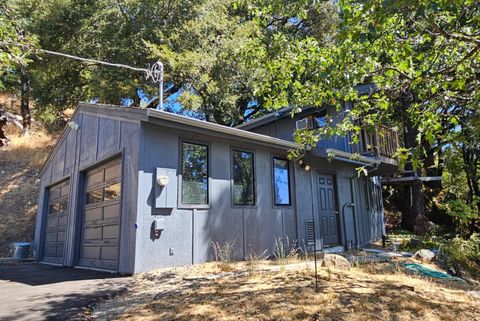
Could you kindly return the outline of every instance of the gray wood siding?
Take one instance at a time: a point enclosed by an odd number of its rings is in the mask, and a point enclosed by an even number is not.
[[[373,213],[366,209],[365,200],[366,195],[363,186],[364,177],[359,179],[354,165],[334,160],[330,162],[325,159],[306,156],[305,160],[311,167],[311,171],[305,171],[297,165],[295,169],[296,190],[298,221],[298,228],[299,242],[302,244],[305,239],[305,222],[310,221],[314,218],[316,222],[317,235],[320,235],[320,212],[318,197],[318,187],[316,183],[316,176],[318,172],[327,174],[331,174],[335,176],[337,188],[337,209],[339,213],[338,219],[340,238],[340,242],[343,246],[349,241],[363,245],[380,239],[384,232],[383,213]],[[348,207],[344,207],[344,205],[354,202],[356,208]],[[351,183],[353,184],[353,194],[352,192]],[[355,236],[357,234],[358,242]]]
[[[294,134],[296,127],[296,121],[305,117],[305,115],[301,113],[294,116],[294,118],[289,117],[283,118],[267,124],[251,129],[252,132],[254,132],[290,141],[294,141]],[[350,139],[349,136],[335,136],[319,141],[318,147],[323,148],[332,148],[343,151],[352,152],[352,148],[357,148],[349,143]],[[333,107],[328,109],[329,114],[334,115],[332,125],[339,123],[340,117]]]
[[[272,173],[272,156],[280,152],[252,145],[244,146],[235,141],[222,140],[215,137],[188,134],[187,131],[174,131],[146,124],[142,129],[142,138],[139,174],[137,222],[138,222],[135,271],[140,272],[155,268],[205,262],[214,258],[211,242],[229,242],[235,239],[234,258],[239,259],[246,258],[252,252],[260,254],[265,250],[272,251],[275,237],[288,235],[291,240],[296,239],[296,220],[294,206],[281,208],[273,206]],[[179,174],[180,142],[181,138],[191,142],[209,143],[209,163],[210,171],[209,190],[210,206],[206,209],[167,209],[155,208],[154,177],[156,168],[163,168],[177,170],[177,179]],[[252,207],[232,206],[231,185],[231,150],[233,148],[253,150],[255,155],[256,191],[256,205]],[[164,218],[165,228],[157,239],[151,233],[152,223],[155,218]],[[292,197],[294,192],[292,185]]]
[[[68,177],[70,181],[70,191],[66,249],[63,265],[70,266],[77,265],[79,241],[79,221],[83,200],[81,196],[83,189],[83,182],[82,173],[109,158],[114,156],[123,155],[123,184],[120,249],[119,272],[132,273],[134,268],[135,232],[137,189],[139,134],[140,123],[124,121],[98,113],[98,115],[86,113],[78,109],[72,121],[79,125],[78,129],[67,127],[52,153],[51,160],[45,167],[41,181],[41,185],[35,235],[35,248],[37,252],[37,257],[41,259],[42,255],[44,220],[44,203],[48,190],[48,186]]]

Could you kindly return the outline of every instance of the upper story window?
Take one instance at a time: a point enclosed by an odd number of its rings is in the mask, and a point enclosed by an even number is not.
[[[181,203],[186,204],[208,204],[208,146],[206,145],[183,142],[182,145],[182,171],[181,194]]]
[[[254,157],[253,153],[244,151],[237,150],[233,150],[233,204],[236,205],[250,205],[250,206],[255,204],[255,194],[254,171]]]
[[[287,159],[278,158],[274,157],[273,160],[274,197],[274,205],[291,205],[290,198],[289,165]]]
[[[327,119],[327,113],[326,109],[324,109],[319,112],[313,115],[313,126],[315,129],[320,128],[322,128],[326,126],[328,122]]]
[[[306,116],[303,118],[296,121],[296,128],[297,130],[304,129],[309,129],[307,130],[316,129],[322,128],[326,126],[327,126],[328,122],[327,112],[326,108],[324,108],[317,112]]]

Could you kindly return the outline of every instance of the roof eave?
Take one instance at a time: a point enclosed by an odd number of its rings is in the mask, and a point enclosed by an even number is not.
[[[147,117],[159,119],[192,127],[211,132],[245,139],[269,145],[270,146],[285,149],[297,149],[300,147],[296,143],[269,136],[247,131],[242,129],[234,128],[195,119],[162,111],[151,109],[147,110]]]

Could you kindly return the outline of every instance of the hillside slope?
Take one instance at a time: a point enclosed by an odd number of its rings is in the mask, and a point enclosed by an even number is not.
[[[8,128],[8,136],[11,140],[9,146],[0,149],[0,257],[9,256],[12,242],[27,241],[32,241],[35,227],[35,217],[37,209],[37,205],[39,184],[39,172],[43,163],[47,156],[55,141],[54,137],[50,135],[42,128],[38,125],[34,124],[28,136],[24,137],[20,136],[19,130],[15,128]]]

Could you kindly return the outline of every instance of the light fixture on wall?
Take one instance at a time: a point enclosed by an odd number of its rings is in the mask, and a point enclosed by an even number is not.
[[[163,187],[167,185],[169,182],[169,177],[166,175],[159,175],[157,178],[157,183],[158,185]]]
[[[311,166],[305,163],[306,162],[302,159],[298,160],[298,163],[302,169],[303,168],[305,171],[309,171],[311,168]]]

